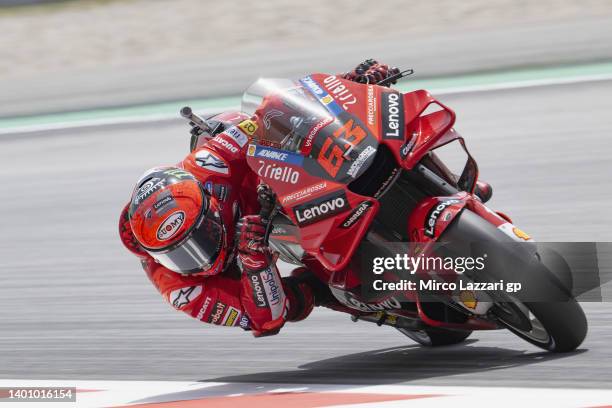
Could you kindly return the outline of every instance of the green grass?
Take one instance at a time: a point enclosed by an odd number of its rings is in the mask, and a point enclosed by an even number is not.
[[[106,5],[110,3],[132,1],[130,0],[54,0],[54,1],[46,3],[4,6],[0,6],[0,18],[28,14],[46,14],[65,11],[66,10],[75,10],[89,8]]]

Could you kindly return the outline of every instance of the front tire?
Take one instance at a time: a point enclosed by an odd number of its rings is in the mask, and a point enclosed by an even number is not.
[[[586,317],[580,305],[573,299],[563,302],[521,302],[515,298],[512,303],[506,302],[497,304],[492,308],[491,313],[496,316],[500,323],[521,338],[539,347],[552,352],[567,352],[575,350],[583,341],[586,336],[588,329]],[[508,310],[513,311],[513,316],[508,315]]]
[[[571,295],[571,281],[565,276],[558,276],[559,260],[537,254],[536,252],[524,251],[521,258],[530,261],[533,256],[538,262],[539,268],[534,268],[533,273],[521,273],[503,267],[490,271],[491,276],[483,276],[484,280],[492,279],[510,282],[517,280],[523,284],[529,294],[523,292],[514,296],[508,295],[498,299],[490,312],[491,317],[518,336],[539,347],[552,352],[566,352],[574,350],[583,342],[588,330],[587,320],[581,307]],[[510,238],[482,218],[466,208],[453,222],[443,234],[443,239],[456,251],[467,251],[471,242],[480,242],[499,243],[500,254],[504,255],[503,251],[512,246],[503,246],[509,242],[514,243]],[[542,301],[532,301],[537,298],[547,299]],[[510,259],[518,254],[512,254],[507,258]],[[471,256],[471,251],[467,253]]]

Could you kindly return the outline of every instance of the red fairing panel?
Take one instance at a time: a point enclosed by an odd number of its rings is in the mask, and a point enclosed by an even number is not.
[[[447,197],[431,197],[427,198],[420,203],[411,214],[409,220],[409,235],[412,242],[421,242],[426,243],[435,242],[441,235],[447,227],[472,198],[467,193],[460,193],[456,195]]]
[[[294,154],[272,149],[252,146],[252,151],[247,158],[252,167],[263,180],[276,192],[286,214],[299,229],[300,243],[304,250],[316,258],[329,270],[340,270],[346,265],[379,208],[379,203],[374,199],[353,193],[343,184],[309,175],[299,163],[300,157]]]
[[[404,152],[404,158],[400,156],[401,162],[404,168],[409,169],[413,168],[432,147],[437,143],[438,139],[451,129],[455,121],[455,114],[452,110],[441,103],[431,96],[427,91],[419,90],[420,91],[411,92],[404,95],[405,112],[407,125],[406,130],[407,139]],[[432,113],[427,113],[428,109],[434,110]],[[396,151],[401,154],[400,150]]]

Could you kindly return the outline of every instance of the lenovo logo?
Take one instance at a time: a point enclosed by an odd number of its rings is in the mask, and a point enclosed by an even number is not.
[[[307,225],[341,212],[350,208],[347,197],[343,191],[338,191],[315,199],[293,208],[295,217],[299,226]]]

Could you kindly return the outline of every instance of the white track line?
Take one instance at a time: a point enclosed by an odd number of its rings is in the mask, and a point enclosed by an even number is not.
[[[77,403],[54,403],[52,407],[110,407],[129,404],[160,403],[167,402],[180,408],[180,401],[200,400],[205,398],[226,399],[236,398],[236,403],[244,402],[241,398],[257,395],[259,399],[265,399],[266,406],[271,408],[279,406],[283,403],[282,396],[288,393],[309,394],[300,396],[306,400],[312,396],[331,393],[338,398],[334,404],[342,403],[343,394],[374,395],[383,396],[387,395],[422,396],[418,398],[393,401],[362,402],[357,405],[346,404],[342,407],[354,406],[359,408],[372,407],[392,408],[409,406],[418,408],[459,406],[475,408],[496,406],[496,408],[541,406],[570,407],[604,406],[612,404],[612,390],[554,388],[556,389],[530,388],[436,386],[390,385],[370,386],[307,384],[227,383],[171,381],[81,381],[59,380],[0,380],[0,387],[75,387],[86,392],[77,393]],[[39,406],[43,404],[20,403],[18,407]],[[206,406],[206,401],[201,401],[201,406]],[[274,399],[279,396],[278,402]]]
[[[567,78],[550,78],[534,80],[514,81],[497,83],[482,85],[474,85],[461,87],[443,88],[431,91],[432,94],[441,95],[484,92],[490,91],[520,89],[526,88],[550,86],[592,82],[607,81],[612,80],[612,73],[607,74],[598,74],[579,76]]]
[[[170,113],[166,114],[147,114],[132,116],[61,122],[45,124],[28,125],[16,127],[0,128],[0,135],[17,134],[70,129],[78,128],[97,127],[125,124],[137,124],[173,120],[179,119],[178,114]],[[482,85],[474,85],[435,89],[430,90],[430,94],[440,95],[461,94],[503,90],[522,89],[527,88],[571,84],[612,80],[612,73],[608,74],[598,74],[579,76],[567,78],[552,78],[532,80],[505,82]],[[218,110],[209,109],[197,112],[203,115],[215,114]],[[239,106],[227,106],[223,109],[239,109]]]
[[[73,121],[61,122],[45,124],[27,125],[18,127],[0,128],[0,135],[28,133],[47,131],[61,130],[78,128],[99,127],[126,124],[135,124],[156,122],[173,120],[177,120],[181,117],[177,114],[169,114],[148,114],[120,117],[113,117],[96,119]],[[203,115],[210,115],[220,112],[216,109],[214,110],[198,110],[198,114]],[[234,107],[226,107],[227,110],[240,108],[236,106]]]

